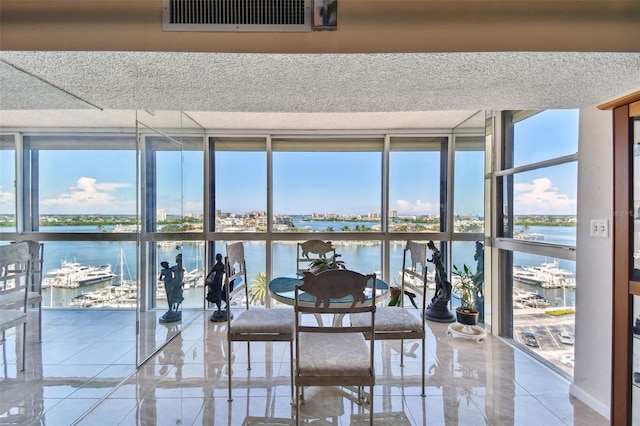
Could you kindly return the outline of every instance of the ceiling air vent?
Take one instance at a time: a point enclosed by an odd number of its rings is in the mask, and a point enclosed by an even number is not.
[[[312,0],[163,0],[163,31],[211,31],[260,32],[312,31],[312,11],[311,6]]]

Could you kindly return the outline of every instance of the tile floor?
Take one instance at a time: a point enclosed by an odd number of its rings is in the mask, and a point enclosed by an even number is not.
[[[208,313],[193,311],[186,314],[181,333],[174,333],[153,321],[142,322],[147,350],[168,336],[176,335],[171,341],[136,370],[136,351],[134,334],[135,313],[130,311],[72,310],[44,310],[43,343],[29,342],[27,368],[24,373],[16,373],[15,334],[9,334],[3,346],[3,374],[0,378],[0,423],[60,425],[219,425],[292,424],[289,382],[289,352],[287,343],[252,343],[252,370],[247,371],[247,344],[236,343],[232,354],[233,402],[227,402],[228,375],[225,324],[208,322]],[[569,381],[500,339],[490,337],[483,343],[445,336],[447,324],[429,322],[427,334],[427,397],[420,397],[420,378],[419,347],[417,342],[405,342],[405,368],[399,366],[399,342],[377,342],[377,383],[374,390],[374,417],[376,425],[607,425],[606,420],[581,402],[569,395]],[[347,399],[335,388],[311,388],[305,391],[306,403],[301,410],[303,423],[351,425],[368,424],[368,411]],[[29,329],[28,338],[37,335],[35,329]]]

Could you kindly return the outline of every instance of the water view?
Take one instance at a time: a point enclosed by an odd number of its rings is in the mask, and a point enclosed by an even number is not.
[[[44,288],[43,293],[45,306],[60,307],[72,307],[81,295],[98,291],[105,288],[134,282],[136,278],[136,245],[132,242],[109,242],[76,241],[72,242],[45,242],[44,269],[45,274],[61,268],[64,262],[80,264],[84,267],[103,267],[110,268],[111,279],[69,288],[56,286]],[[204,298],[204,244],[200,242],[188,242],[181,244],[165,242],[158,244],[156,268],[163,260],[175,265],[175,256],[182,252],[185,271],[184,307],[202,307]],[[340,241],[340,233],[336,233],[333,243],[349,269],[365,272],[381,271],[381,245],[371,241],[355,242]],[[552,288],[545,288],[538,283],[528,283],[524,281],[514,281],[514,287],[516,291],[537,293],[547,300],[550,306],[575,306],[575,285]],[[290,275],[296,268],[296,244],[292,242],[273,242],[273,276]],[[547,242],[575,245],[575,226],[528,226],[524,234],[542,238]],[[265,245],[261,242],[244,242],[250,281],[266,269]],[[514,269],[536,267],[546,262],[557,262],[556,267],[575,275],[575,262],[542,258],[538,256],[515,252],[514,257]],[[453,247],[453,263],[458,265],[467,264],[475,271],[475,242],[454,242]],[[329,227],[341,230],[345,225],[353,228],[354,224],[349,222],[321,221],[295,221],[295,226],[310,231],[324,231]],[[389,285],[397,280],[402,261],[403,241],[391,243]],[[96,226],[81,226],[41,227],[42,231],[59,233],[96,232]],[[226,241],[220,241],[215,244],[215,251],[224,254]],[[159,307],[164,308],[163,292],[157,293]],[[113,306],[129,307],[134,306],[130,300]],[[107,232],[112,231],[115,226],[105,226],[103,230]],[[361,226],[371,226],[364,221]]]

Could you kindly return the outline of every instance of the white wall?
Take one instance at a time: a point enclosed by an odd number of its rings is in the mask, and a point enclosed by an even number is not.
[[[575,332],[575,358],[574,381],[569,392],[609,419],[611,381],[612,303],[613,292],[612,279],[612,240],[610,231],[608,238],[590,237],[590,225],[591,219],[607,219],[611,229],[612,201],[612,112],[599,110],[594,106],[580,109],[578,178],[577,235],[577,250],[576,273],[577,278]]]

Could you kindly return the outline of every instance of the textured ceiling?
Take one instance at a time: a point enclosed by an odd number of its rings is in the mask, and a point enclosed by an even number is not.
[[[204,128],[349,129],[452,127],[478,110],[574,108],[597,104],[640,88],[640,53],[559,53],[537,52],[382,54],[249,54],[126,52],[41,52],[1,51],[0,59],[0,126],[26,125],[36,117],[40,117],[31,125],[45,125],[52,119],[59,127],[62,119],[70,126],[90,124],[99,127],[98,117],[110,126],[125,120],[130,124],[130,113],[119,113],[109,110],[184,110]],[[57,111],[38,112],[26,110],[61,110],[89,110],[71,116]]]

